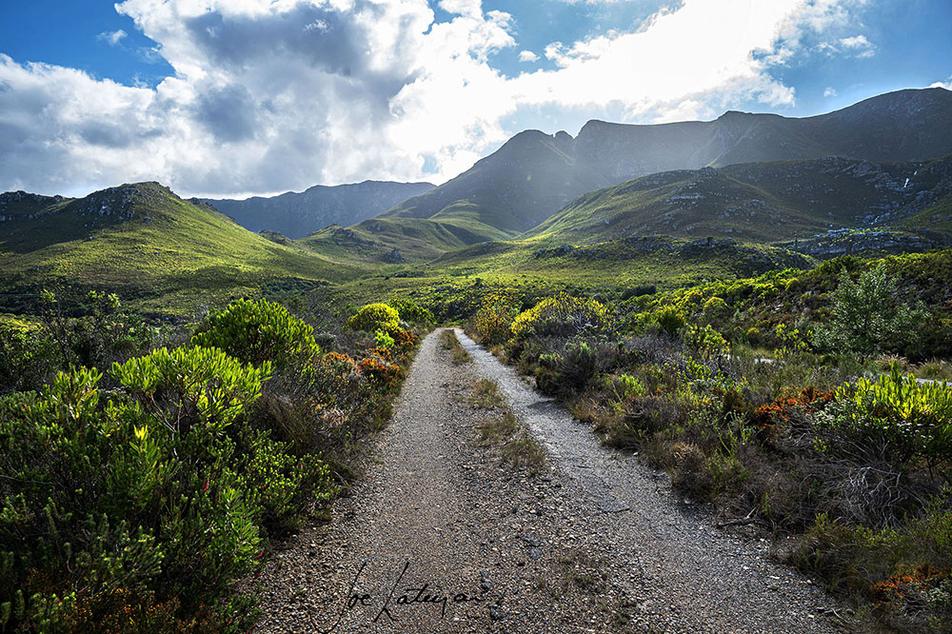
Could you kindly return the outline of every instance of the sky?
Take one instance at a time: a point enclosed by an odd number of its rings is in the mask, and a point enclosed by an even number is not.
[[[728,109],[805,116],[831,111],[890,90],[952,85],[952,3],[948,0],[247,0],[126,0],[116,3],[93,0],[7,0],[0,5],[0,191],[21,189],[39,193],[77,195],[126,182],[158,180],[182,195],[244,197],[368,179],[445,182],[525,128],[574,134],[591,118],[639,124],[714,118]]]

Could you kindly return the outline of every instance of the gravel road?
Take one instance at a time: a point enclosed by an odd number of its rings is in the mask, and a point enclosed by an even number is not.
[[[833,601],[797,573],[767,560],[768,543],[741,539],[714,528],[709,516],[674,498],[663,476],[639,464],[636,458],[600,447],[594,435],[555,403],[540,396],[512,371],[458,330],[457,334],[473,361],[455,366],[435,331],[425,338],[397,403],[391,425],[375,440],[354,495],[336,502],[331,522],[313,525],[281,544],[251,588],[260,595],[263,613],[257,632],[554,632],[833,632]],[[468,400],[478,378],[494,379],[511,410],[548,451],[548,467],[536,478],[503,462],[495,449],[479,446],[475,430],[480,422],[501,412],[478,408]]]

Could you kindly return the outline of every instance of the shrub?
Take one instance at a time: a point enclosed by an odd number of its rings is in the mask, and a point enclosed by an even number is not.
[[[60,374],[42,392],[11,395],[0,404],[0,497],[4,500],[0,518],[0,553],[17,553],[10,566],[0,566],[0,601],[23,605],[12,618],[14,628],[89,630],[106,618],[122,623],[121,629],[135,628],[131,618],[153,612],[157,604],[177,597],[187,612],[207,611],[234,579],[255,567],[261,538],[257,522],[270,502],[255,497],[255,493],[278,481],[270,474],[244,469],[237,452],[246,408],[259,397],[270,368],[245,366],[215,348],[163,349],[112,367],[111,374],[119,389],[108,396],[98,388],[102,373],[84,368]],[[252,461],[265,455],[251,446]]]
[[[392,334],[396,347],[404,351],[409,351],[418,343],[419,339],[417,335],[411,330],[403,329],[399,329],[397,332]]]
[[[834,351],[852,351],[867,354],[886,351],[899,351],[916,344],[921,335],[920,324],[927,319],[927,312],[921,304],[911,306],[899,300],[896,283],[881,265],[862,273],[855,282],[845,270],[840,276],[838,285],[832,294],[831,316],[827,323],[818,328],[815,335],[816,344],[823,349]]]
[[[938,507],[930,509],[901,528],[876,530],[848,525],[821,514],[791,557],[794,563],[803,570],[821,576],[832,589],[863,595],[878,602],[881,613],[901,629],[908,631],[948,631],[952,624],[952,604],[949,593],[952,581],[952,513]]]
[[[825,433],[829,451],[854,451],[859,447],[874,452],[891,464],[906,469],[923,460],[931,471],[944,465],[952,456],[952,387],[938,383],[919,383],[913,375],[902,375],[896,368],[874,381],[862,377],[853,385],[844,385],[837,389],[834,402],[816,418],[817,427]]]
[[[755,326],[750,326],[745,332],[745,338],[748,344],[756,346],[762,344],[762,334],[759,328]]]
[[[384,359],[374,356],[362,359],[357,366],[359,372],[376,382],[385,389],[395,389],[403,377],[403,370],[401,366],[395,363],[388,362]]]
[[[606,430],[608,442],[614,446],[636,448],[660,432],[683,423],[686,419],[686,411],[683,405],[678,399],[662,395],[649,395],[631,399],[625,405],[621,416],[616,423]]]
[[[730,349],[729,344],[723,336],[719,332],[709,325],[702,327],[692,325],[687,328],[684,336],[685,342],[703,358],[708,359],[715,359],[730,354]]]
[[[638,377],[628,374],[622,374],[612,379],[612,386],[615,397],[618,402],[624,402],[630,399],[643,397],[647,395],[647,389],[644,384]]]
[[[58,358],[47,370],[65,369],[71,366],[104,367],[115,361],[145,352],[162,338],[159,329],[146,325],[142,319],[126,313],[117,294],[89,291],[81,300],[77,300],[75,310],[82,315],[77,317],[69,316],[57,295],[45,289],[41,294],[39,319],[44,326],[34,339],[43,349],[48,343],[58,354]]]
[[[46,382],[53,374],[60,362],[55,344],[38,325],[11,318],[0,318],[0,392],[34,389]]]
[[[496,295],[490,295],[483,299],[482,305],[473,318],[473,329],[476,339],[485,345],[491,346],[504,343],[511,336],[511,325],[518,312],[509,302],[506,298]]]
[[[192,338],[193,345],[217,348],[242,361],[258,365],[270,362],[280,369],[289,364],[297,366],[308,364],[321,352],[315,340],[313,328],[293,315],[282,305],[264,299],[256,300],[240,299],[206,319]]]
[[[710,322],[717,322],[729,316],[730,309],[725,300],[717,296],[711,296],[703,305],[702,312],[704,319]]]
[[[374,303],[363,306],[358,311],[348,319],[347,326],[353,330],[368,332],[383,331],[387,333],[393,333],[400,329],[400,316],[397,310],[384,303]]]
[[[409,298],[397,298],[389,301],[388,304],[398,312],[400,318],[411,324],[423,326],[427,326],[435,323],[435,318],[432,312],[415,301]]]
[[[535,337],[574,336],[588,330],[599,330],[608,325],[608,314],[604,305],[594,300],[574,297],[566,294],[561,294],[557,296],[544,299],[528,310],[521,313],[514,319],[511,328],[512,334],[517,337]]]
[[[392,349],[395,345],[395,340],[390,334],[382,330],[377,330],[374,334],[375,347],[382,349]]]
[[[777,357],[789,357],[801,353],[806,352],[809,348],[806,338],[799,328],[790,328],[784,323],[778,323],[774,330],[774,335],[779,345],[776,351]]]
[[[683,312],[674,306],[667,306],[655,312],[652,316],[653,320],[657,325],[659,329],[669,335],[673,336],[679,333],[687,324],[687,319]]]
[[[570,390],[578,392],[583,390],[596,375],[601,367],[598,352],[592,345],[583,341],[568,344],[562,357],[559,371],[562,384]]]

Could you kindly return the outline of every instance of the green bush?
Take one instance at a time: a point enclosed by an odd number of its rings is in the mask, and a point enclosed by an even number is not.
[[[223,310],[208,317],[192,338],[193,345],[217,348],[244,362],[258,365],[269,361],[279,368],[291,364],[297,366],[310,363],[321,351],[315,340],[313,328],[293,315],[282,305],[262,299],[258,300],[239,299]]]
[[[827,436],[826,447],[829,451],[854,451],[857,446],[876,453],[897,467],[907,469],[923,461],[932,471],[945,465],[952,456],[952,387],[939,383],[919,383],[913,375],[902,375],[896,367],[891,372],[873,381],[862,377],[853,385],[846,384],[836,390],[834,401],[826,410],[816,416],[816,425]]]
[[[704,319],[710,322],[718,322],[728,317],[730,313],[730,309],[725,300],[717,296],[712,296],[703,303],[702,314]]]
[[[7,391],[16,391],[32,389],[45,383],[54,373],[61,361],[55,344],[39,325],[12,318],[0,317],[0,393]]]
[[[503,344],[511,336],[511,326],[519,311],[506,298],[498,295],[489,295],[483,299],[481,306],[473,318],[472,326],[476,338],[479,342],[489,346]]]
[[[385,349],[390,349],[394,347],[395,341],[391,335],[384,331],[379,330],[374,333],[374,340],[376,348]]]
[[[611,382],[611,387],[617,401],[621,403],[634,398],[640,398],[646,396],[648,391],[643,382],[638,377],[624,373],[616,377]]]
[[[684,336],[685,342],[704,359],[713,359],[730,354],[730,347],[724,336],[708,324],[703,327],[692,325],[686,329]]]
[[[665,305],[655,309],[633,313],[629,318],[628,328],[633,331],[643,333],[651,331],[660,331],[672,337],[676,336],[687,326],[688,320],[684,310],[673,305]]]
[[[400,314],[396,309],[384,303],[372,303],[362,307],[348,319],[347,326],[353,330],[371,332],[382,331],[392,335],[400,329]]]
[[[415,301],[409,298],[397,298],[389,301],[388,305],[395,309],[398,313],[400,318],[411,324],[423,326],[428,326],[435,323],[435,318],[432,312]]]
[[[599,330],[607,326],[609,320],[607,310],[604,305],[595,300],[575,297],[565,294],[544,299],[531,308],[519,314],[512,323],[511,332],[517,338],[561,336],[566,337],[574,336],[589,330]]]
[[[861,274],[855,282],[845,270],[841,273],[837,287],[831,295],[832,302],[830,319],[816,330],[815,339],[817,346],[822,349],[839,352],[848,351],[867,354],[888,351],[903,351],[918,344],[922,331],[921,324],[927,320],[929,314],[921,304],[912,306],[899,300],[896,281],[890,277],[884,266],[880,265]]]
[[[6,629],[91,631],[109,622],[116,631],[153,631],[182,629],[182,619],[205,621],[207,629],[219,629],[220,598],[232,593],[231,583],[257,566],[264,523],[290,523],[306,498],[325,498],[331,493],[327,468],[315,458],[298,459],[287,452],[285,445],[250,427],[248,414],[270,372],[270,364],[246,365],[215,348],[160,349],[111,368],[109,379],[117,387],[107,392],[99,387],[103,375],[97,370],[83,368],[60,374],[41,392],[14,393],[0,400],[0,611]],[[248,613],[227,616],[239,628]]]
[[[561,380],[565,387],[574,391],[581,391],[594,379],[600,368],[600,362],[598,351],[585,341],[569,343],[562,357],[560,370]]]
[[[880,613],[902,631],[950,631],[952,624],[952,514],[939,505],[912,519],[901,528],[876,530],[849,525],[820,514],[792,556],[793,563],[803,570],[822,577],[829,587],[849,594],[859,594],[878,602]]]
[[[73,366],[106,367],[113,362],[143,353],[159,343],[163,335],[162,329],[148,325],[141,317],[130,313],[124,308],[116,294],[92,291],[69,302],[69,311],[57,295],[47,289],[40,293],[39,328],[31,328],[27,337],[19,340],[32,367],[12,383],[18,387],[29,389],[37,389],[58,370],[64,370]],[[11,347],[2,346],[15,355],[17,343],[14,339]]]

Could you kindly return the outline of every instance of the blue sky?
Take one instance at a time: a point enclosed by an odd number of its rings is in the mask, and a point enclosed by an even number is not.
[[[69,193],[131,179],[158,178],[188,193],[223,194],[265,193],[365,178],[448,179],[525,127],[575,133],[588,118],[599,118],[641,123],[716,116],[728,108],[803,116],[829,111],[889,90],[952,82],[952,3],[947,0],[586,0],[390,0],[377,5],[364,0],[335,0],[333,6],[309,0],[210,0],[201,12],[185,0],[129,0],[125,3],[30,1],[4,2],[0,9],[0,128],[0,188],[22,187]]]

